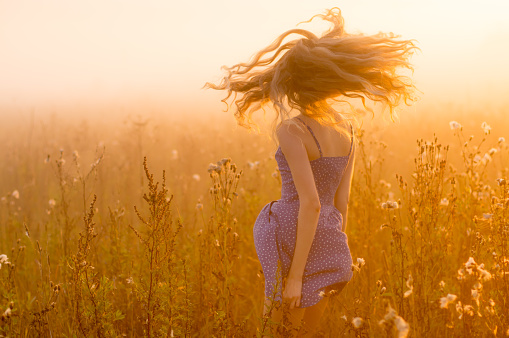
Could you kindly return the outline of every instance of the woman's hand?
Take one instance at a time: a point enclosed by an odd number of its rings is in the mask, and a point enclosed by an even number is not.
[[[283,301],[289,303],[291,309],[296,307],[300,307],[302,287],[302,278],[295,278],[289,277],[286,282],[285,288],[283,292]]]

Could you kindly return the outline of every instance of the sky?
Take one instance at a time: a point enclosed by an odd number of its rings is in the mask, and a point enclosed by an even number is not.
[[[224,94],[201,88],[206,81],[218,82],[222,76],[221,66],[248,61],[253,54],[272,42],[278,35],[328,8],[340,7],[348,32],[376,33],[380,31],[400,34],[403,38],[416,39],[422,51],[412,59],[415,65],[414,79],[424,101],[441,100],[446,101],[507,103],[509,70],[505,61],[509,52],[509,0],[472,0],[356,0],[340,1],[318,0],[215,0],[182,1],[168,0],[94,0],[80,1],[58,0],[0,0],[0,104],[36,109],[45,105],[106,103],[125,104],[135,100],[161,106],[163,110],[176,114],[181,111],[208,112],[225,108],[219,101]],[[319,34],[329,27],[317,22],[298,26]]]

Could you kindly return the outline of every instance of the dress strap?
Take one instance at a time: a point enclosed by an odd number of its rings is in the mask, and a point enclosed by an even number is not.
[[[354,131],[353,126],[351,122],[349,122],[351,129],[351,145],[350,150],[348,155],[349,157],[352,151],[354,139]]]
[[[320,155],[320,157],[323,157],[322,151],[319,143],[314,133],[310,127],[301,119],[298,117],[295,118],[301,122],[301,123],[305,125],[311,134],[315,141],[319,151]]]

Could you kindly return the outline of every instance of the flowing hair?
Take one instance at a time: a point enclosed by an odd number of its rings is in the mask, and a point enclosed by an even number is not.
[[[329,105],[329,100],[347,102],[345,98],[357,98],[362,100],[364,108],[372,112],[366,105],[366,98],[376,102],[381,102],[390,108],[390,113],[392,120],[394,109],[403,100],[408,106],[414,100],[413,91],[414,87],[409,77],[397,74],[398,69],[405,68],[414,71],[408,59],[417,48],[412,40],[402,40],[399,35],[380,33],[373,35],[349,34],[344,31],[344,22],[339,8],[335,7],[322,14],[314,15],[307,23],[318,17],[333,24],[332,28],[319,37],[304,29],[291,29],[280,35],[272,44],[255,54],[250,62],[237,64],[231,67],[222,66],[227,73],[218,86],[208,82],[203,87],[227,91],[227,95],[222,101],[228,106],[228,99],[234,94],[233,102],[236,106],[235,116],[239,125],[249,128],[258,127],[252,119],[252,114],[271,101],[277,114],[274,121],[274,133],[278,121],[282,122],[290,117],[290,109],[297,109],[303,114],[323,124],[336,126],[339,122],[337,114]],[[297,34],[303,37],[283,44],[283,39],[292,34]],[[236,94],[242,94],[239,99]]]

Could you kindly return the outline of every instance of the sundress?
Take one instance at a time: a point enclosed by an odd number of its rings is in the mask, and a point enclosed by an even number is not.
[[[315,141],[321,156],[310,162],[321,205],[319,218],[314,237],[306,263],[303,275],[300,307],[305,308],[314,305],[320,301],[326,293],[332,290],[340,291],[352,277],[352,259],[347,240],[347,235],[342,231],[343,215],[334,205],[334,197],[349,161],[353,145],[353,128],[351,124],[352,138],[349,154],[345,156],[324,157],[319,143],[311,128],[300,119],[295,118],[307,127]],[[282,300],[282,278],[288,275],[295,249],[299,208],[299,198],[292,177],[288,163],[280,147],[275,154],[282,181],[281,198],[265,205],[256,219],[253,229],[254,242],[258,258],[261,264],[265,281],[265,297],[281,303]],[[278,271],[278,260],[280,260],[282,270]]]

